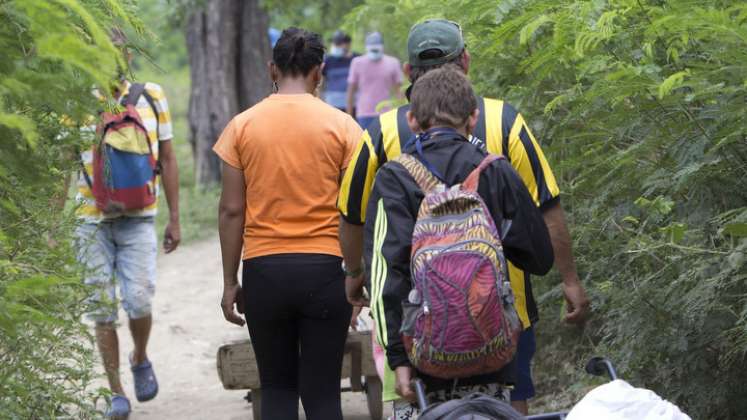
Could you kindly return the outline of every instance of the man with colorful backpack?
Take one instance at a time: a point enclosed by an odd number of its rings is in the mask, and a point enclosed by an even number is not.
[[[158,385],[152,364],[147,356],[147,346],[152,323],[152,299],[155,292],[157,244],[155,222],[159,184],[162,180],[169,211],[168,223],[163,236],[163,248],[166,253],[174,252],[180,241],[178,194],[178,167],[172,145],[173,131],[167,100],[161,87],[154,83],[131,83],[123,78],[113,92],[113,101],[102,100],[102,108],[95,123],[82,130],[94,137],[92,148],[81,153],[81,166],[76,199],[80,224],[76,231],[76,244],[79,260],[86,269],[84,282],[92,288],[90,319],[95,322],[95,335],[113,397],[105,416],[111,418],[127,418],[132,408],[121,383],[119,373],[119,342],[116,328],[117,314],[117,286],[122,306],[127,314],[134,345],[129,361],[134,378],[135,395],[139,402],[153,399],[158,392]],[[123,35],[114,33],[115,45]]]
[[[558,186],[541,148],[521,114],[507,102],[478,96],[477,101],[480,112],[476,126],[470,137],[471,141],[491,153],[505,156],[520,176],[543,215],[552,239],[556,266],[563,280],[562,287],[567,304],[566,323],[583,323],[589,312],[589,301],[577,273],[571,245],[571,240],[560,201]],[[347,273],[346,286],[349,301],[357,306],[366,303],[362,297],[364,277],[360,273],[364,224],[367,218],[367,208],[376,172],[385,163],[397,157],[412,135],[405,117],[410,105],[405,105],[381,115],[370,124],[363,137],[343,178],[338,204],[341,214],[340,237]],[[457,23],[441,19],[423,21],[413,26],[408,37],[408,62],[405,66],[405,72],[413,83],[428,72],[446,65],[455,65],[467,75],[471,58],[466,48],[460,27]],[[524,414],[528,411],[527,400],[535,395],[531,374],[531,360],[535,351],[534,326],[539,318],[531,287],[530,276],[509,262],[509,276],[515,296],[517,311],[524,327],[520,339],[517,359],[519,380],[511,395],[513,405]],[[385,370],[384,401],[396,399],[392,386],[393,376],[390,370]]]
[[[396,372],[396,391],[404,400],[413,401],[415,396],[410,383],[416,376],[424,382],[430,403],[446,401],[478,392],[509,402],[509,387],[515,383],[514,356],[522,326],[515,308],[512,289],[508,280],[506,259],[527,272],[543,276],[553,265],[552,244],[542,215],[520,177],[504,157],[490,154],[468,140],[480,117],[476,98],[465,75],[452,65],[429,72],[416,82],[411,93],[411,109],[405,114],[411,131],[418,134],[407,143],[398,157],[383,165],[377,172],[368,208],[365,239],[365,261],[370,275],[371,311],[376,322],[377,334],[385,347],[388,365]],[[395,406],[395,419],[413,416],[414,406]]]

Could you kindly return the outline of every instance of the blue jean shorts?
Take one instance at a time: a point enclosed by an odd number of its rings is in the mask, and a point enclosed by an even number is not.
[[[517,374],[515,387],[511,392],[511,401],[525,401],[535,396],[535,390],[531,374],[531,362],[536,350],[536,341],[533,326],[521,332],[519,338],[516,356],[517,368]]]
[[[84,282],[93,287],[89,302],[93,308],[88,316],[97,323],[113,322],[117,320],[116,290],[118,286],[123,308],[131,320],[147,316],[151,313],[152,301],[155,290],[157,246],[154,217],[121,217],[114,219],[106,219],[97,223],[82,223],[76,230],[76,244],[79,263],[83,265],[86,271]]]

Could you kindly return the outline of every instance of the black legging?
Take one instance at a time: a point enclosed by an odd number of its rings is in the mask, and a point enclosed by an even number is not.
[[[279,254],[245,260],[243,266],[243,285],[247,323],[258,366],[262,393],[261,415],[264,419],[281,420],[297,420],[299,395],[308,420],[342,420],[340,378],[344,346],[352,310],[345,298],[343,273],[341,269],[341,258],[323,254]]]

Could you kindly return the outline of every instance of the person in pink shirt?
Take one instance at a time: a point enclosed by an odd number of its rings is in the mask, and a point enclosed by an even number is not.
[[[388,99],[393,96],[397,97],[401,95],[399,91],[403,80],[400,62],[397,58],[384,54],[383,38],[379,32],[373,32],[366,37],[366,54],[352,59],[348,79],[347,102],[347,112],[352,115],[353,110],[356,109],[356,118],[361,127],[365,129],[371,121],[379,115],[376,108],[379,103]]]

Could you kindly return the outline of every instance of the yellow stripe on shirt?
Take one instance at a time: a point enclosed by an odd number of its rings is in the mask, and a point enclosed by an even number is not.
[[[381,125],[382,141],[384,142],[383,146],[387,160],[391,160],[397,157],[401,154],[401,142],[402,140],[406,141],[408,139],[400,139],[397,120],[398,113],[396,109],[381,115],[379,119]]]
[[[503,154],[502,135],[502,117],[503,101],[484,98],[484,105],[485,115],[482,117],[485,119],[486,131],[486,147],[488,152],[494,154],[501,155]]]

